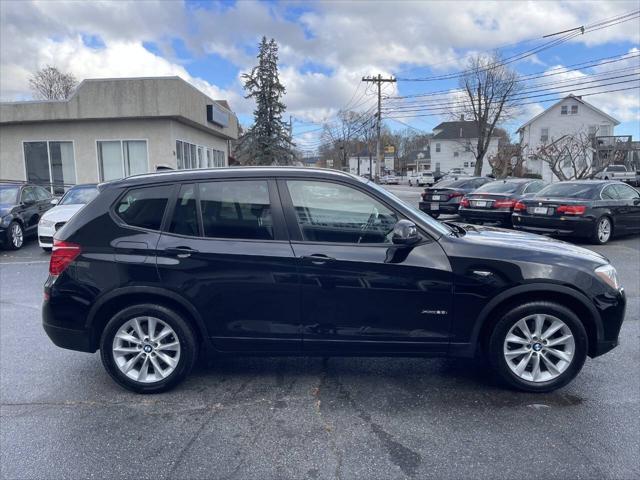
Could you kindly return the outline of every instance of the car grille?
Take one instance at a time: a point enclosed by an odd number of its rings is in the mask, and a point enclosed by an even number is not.
[[[48,244],[52,244],[53,242],[53,237],[49,236],[39,236],[39,241],[42,243]]]

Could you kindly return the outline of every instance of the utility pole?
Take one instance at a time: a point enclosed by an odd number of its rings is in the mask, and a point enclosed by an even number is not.
[[[388,78],[383,78],[380,73],[376,76],[362,77],[362,81],[376,83],[377,87],[377,96],[378,100],[377,105],[377,123],[376,128],[377,132],[376,155],[376,173],[375,178],[379,180],[381,172],[382,155],[381,140],[381,87],[382,83],[395,83],[396,79],[392,77]]]
[[[290,164],[293,165],[295,159],[292,146],[293,146],[293,135],[292,137],[293,130],[293,126],[292,121],[293,118],[290,114],[289,121],[289,137],[291,153],[291,157]]]

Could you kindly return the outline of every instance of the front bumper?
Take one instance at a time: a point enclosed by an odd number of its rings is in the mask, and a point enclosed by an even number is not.
[[[527,231],[540,234],[547,234],[563,236],[572,236],[589,237],[593,232],[594,226],[593,219],[589,217],[573,217],[569,216],[557,217],[545,217],[541,216],[525,215],[515,213],[511,216],[514,229]]]
[[[45,226],[38,224],[38,240],[40,247],[47,248],[52,248],[53,244],[53,237],[55,233],[55,226]]]

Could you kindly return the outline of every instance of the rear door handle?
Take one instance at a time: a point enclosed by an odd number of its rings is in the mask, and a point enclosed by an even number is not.
[[[176,247],[170,247],[164,250],[168,255],[174,255],[180,258],[187,258],[193,254],[199,253],[198,250],[183,246]]]
[[[323,254],[312,254],[314,255],[304,256],[300,257],[303,261],[311,263],[315,265],[323,265],[336,259]]]

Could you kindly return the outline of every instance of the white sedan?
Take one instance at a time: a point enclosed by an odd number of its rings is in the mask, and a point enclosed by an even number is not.
[[[38,237],[39,245],[46,251],[51,251],[53,244],[53,237],[56,231],[60,228],[77,212],[85,205],[95,198],[98,193],[97,185],[93,184],[85,184],[75,186],[68,190],[58,203],[56,199],[51,201],[57,204],[43,215],[38,224]]]

